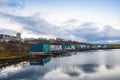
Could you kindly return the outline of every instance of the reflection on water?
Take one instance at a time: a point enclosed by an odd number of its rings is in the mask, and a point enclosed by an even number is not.
[[[28,61],[30,62],[30,65],[42,65],[43,66],[50,61],[51,58],[49,57],[44,58],[40,57],[37,57],[36,59]]]
[[[120,53],[119,55],[120,50],[118,49],[114,50],[98,50],[94,51],[80,52],[75,53],[77,54],[70,55],[66,54],[64,57],[63,55],[55,58],[41,58],[41,57],[34,59],[36,60],[31,60],[28,62],[22,62],[16,65],[13,65],[5,67],[0,69],[0,80],[120,80]]]
[[[101,65],[95,64],[84,64],[79,66],[83,71],[87,73],[87,72],[92,73],[92,72],[96,72],[96,68],[97,68]]]

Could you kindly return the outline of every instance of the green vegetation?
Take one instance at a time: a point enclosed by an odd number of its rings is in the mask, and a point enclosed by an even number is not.
[[[105,45],[111,46],[113,49],[120,49],[120,44],[102,44]],[[97,45],[102,45],[100,44],[89,44],[90,46]]]
[[[113,47],[112,48],[116,49],[120,49],[120,44],[108,44]]]
[[[20,57],[29,56],[29,54],[21,54],[9,53],[1,53],[0,51],[0,59],[8,59],[19,58]]]
[[[15,53],[19,54],[17,53],[22,54],[20,53],[24,54],[22,53],[27,53],[29,44],[28,43],[24,43],[20,42],[22,43],[9,42],[5,43],[6,42],[0,42],[0,52],[5,53]]]
[[[10,54],[0,53],[0,59],[3,58],[14,57],[14,55]]]
[[[11,59],[23,57],[30,55],[28,54],[27,53],[29,44],[28,43],[24,43],[12,42],[4,43],[6,42],[0,42],[0,60],[3,59]]]

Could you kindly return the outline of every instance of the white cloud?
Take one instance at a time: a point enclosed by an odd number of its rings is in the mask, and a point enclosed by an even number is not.
[[[82,80],[80,79],[85,80],[102,80],[100,79],[105,80],[118,80],[119,78],[119,72],[120,74],[119,66],[111,69],[110,70],[105,67],[107,66],[103,65],[99,65],[101,66],[96,66],[96,70],[98,71],[94,72],[88,73],[84,71],[82,71],[83,69],[78,67],[72,66],[67,67],[69,66],[66,67],[59,67],[51,71],[50,71],[44,75],[43,80],[58,80],[56,79],[63,80],[68,80],[66,79],[71,80]],[[93,68],[95,68],[94,66]]]
[[[18,9],[20,9],[24,8],[24,6],[22,2],[16,2],[18,1],[12,2],[11,2],[8,0],[5,1],[0,1],[0,4],[2,4],[0,10],[0,29],[2,32],[3,33],[9,34],[9,33],[13,35],[13,34],[17,32],[21,32],[22,33],[22,37],[36,37],[34,38],[41,37],[57,37],[66,39],[79,41],[94,42],[99,42],[104,43],[102,42],[108,43],[112,42],[119,43],[120,38],[119,33],[120,35],[120,30],[114,29],[113,26],[105,25],[107,26],[100,26],[97,24],[93,22],[82,22],[82,21],[75,18],[62,23],[58,26],[59,25],[54,25],[50,23],[47,22],[46,19],[39,17],[39,14],[36,14],[28,16],[17,15],[17,13],[13,11],[18,11],[23,12]]]

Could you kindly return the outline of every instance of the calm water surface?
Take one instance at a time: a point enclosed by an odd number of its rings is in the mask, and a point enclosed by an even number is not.
[[[120,49],[113,49],[111,50],[100,50],[88,51],[73,53],[71,55],[67,55],[61,56],[54,58],[45,58],[43,59],[41,58],[34,60],[22,62],[18,64],[5,67],[0,69],[0,80],[120,80]]]

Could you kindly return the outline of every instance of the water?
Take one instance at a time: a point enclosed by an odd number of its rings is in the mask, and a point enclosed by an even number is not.
[[[99,50],[87,51],[74,53],[71,55],[67,55],[61,56],[54,58],[41,58],[34,60],[22,62],[18,64],[5,67],[0,69],[0,80],[120,80],[120,49],[113,49],[111,50]]]

